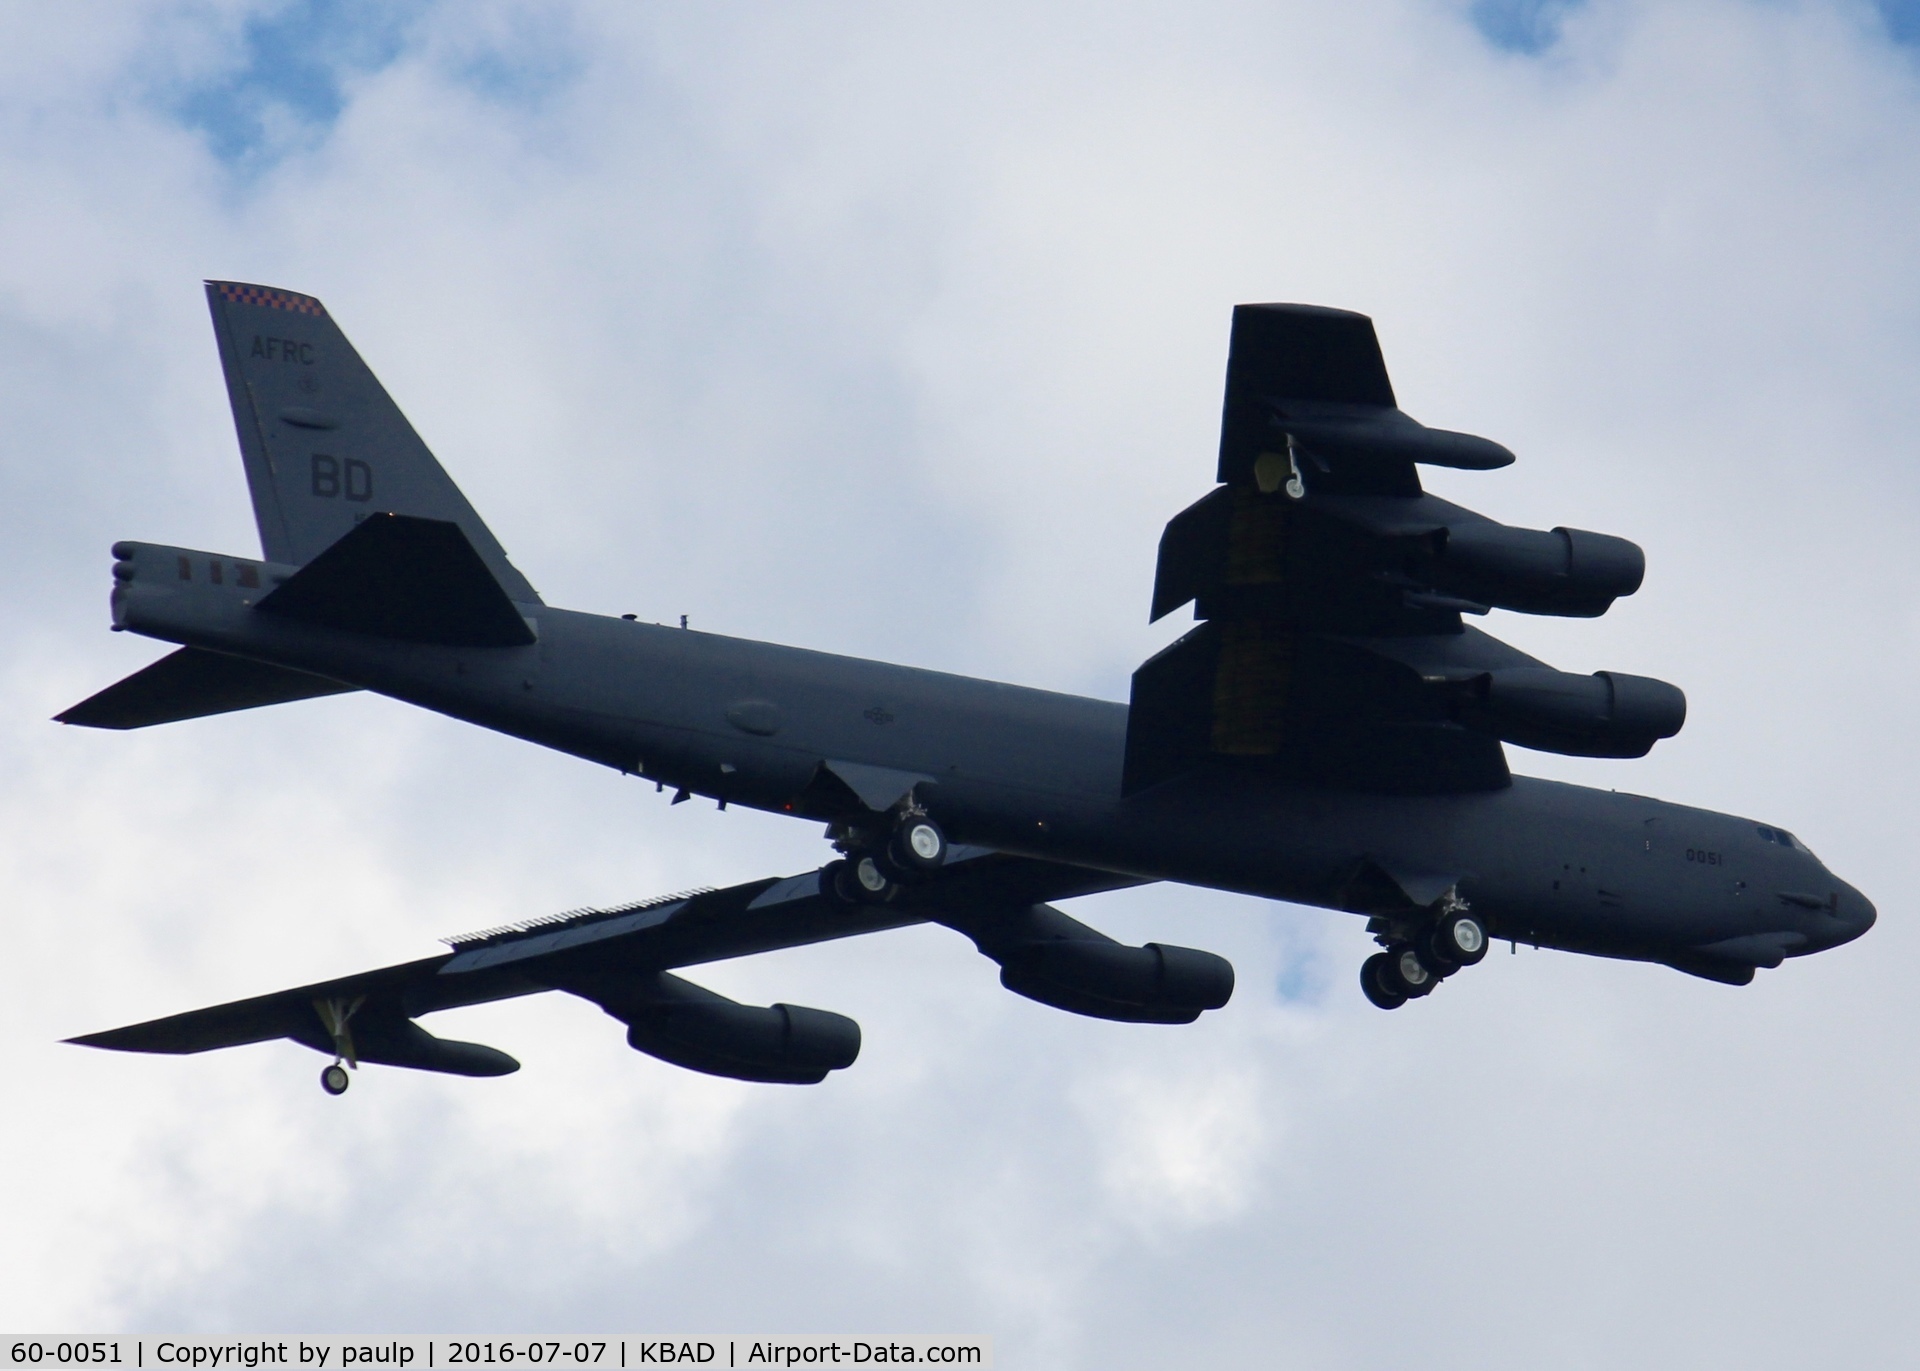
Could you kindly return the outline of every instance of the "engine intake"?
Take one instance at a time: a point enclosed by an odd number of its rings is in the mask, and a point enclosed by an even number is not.
[[[1631,759],[1645,755],[1656,741],[1678,734],[1686,718],[1686,699],[1680,688],[1656,679],[1602,671],[1587,676],[1541,667],[1502,669],[1483,674],[1469,682],[1466,702],[1459,711],[1462,722],[1517,745],[1566,755]]]
[[[1562,527],[1546,531],[1510,527],[1491,522],[1470,522],[1449,527],[1436,535],[1425,577],[1438,589],[1491,606],[1523,612],[1571,617],[1596,617],[1605,613],[1616,598],[1636,592],[1644,580],[1645,558],[1642,549],[1626,539]]]

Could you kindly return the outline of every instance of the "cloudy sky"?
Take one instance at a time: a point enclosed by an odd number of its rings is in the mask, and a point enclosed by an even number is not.
[[[1920,1332],[1914,921],[1920,645],[1920,11],[1839,0],[1535,0],[915,5],[16,1],[0,6],[0,560],[9,590],[0,686],[0,1041],[0,1326],[15,1330],[960,1333],[992,1336],[1004,1367],[1787,1367],[1905,1363]],[[1597,624],[1495,615],[1492,630],[1568,669],[1641,671],[1688,690],[1689,726],[1643,763],[1515,756],[1518,769],[1743,813],[1791,828],[1881,907],[1869,938],[1731,990],[1653,968],[1504,950],[1430,1000],[1381,1015],[1354,984],[1368,941],[1353,917],[1169,887],[1081,901],[1073,912],[1119,936],[1214,948],[1240,968],[1232,1006],[1188,1029],[1096,1024],[1010,997],[963,939],[922,929],[701,972],[728,994],[843,1010],[866,1028],[859,1065],[811,1090],[717,1082],[635,1055],[599,1010],[558,996],[442,1016],[435,1028],[509,1049],[526,1069],[498,1082],[369,1069],[339,1101],[316,1088],[319,1056],[287,1043],[164,1061],[60,1047],[65,1036],[430,953],[436,936],[575,906],[808,869],[827,855],[814,827],[660,798],[650,786],[361,695],[123,735],[61,729],[48,716],[161,654],[106,629],[108,545],[125,536],[249,554],[257,545],[198,281],[252,280],[320,295],[548,600],[1121,699],[1130,670],[1181,628],[1144,622],[1158,528],[1210,483],[1230,306],[1297,299],[1372,313],[1405,409],[1511,445],[1517,467],[1428,484],[1501,519],[1623,533],[1649,550],[1647,587]]]

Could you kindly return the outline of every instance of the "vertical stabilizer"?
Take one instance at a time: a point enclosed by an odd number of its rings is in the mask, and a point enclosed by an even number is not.
[[[457,524],[512,601],[538,603],[536,594],[316,298],[255,285],[209,280],[206,288],[265,557],[271,561],[303,566],[373,513],[393,513]]]

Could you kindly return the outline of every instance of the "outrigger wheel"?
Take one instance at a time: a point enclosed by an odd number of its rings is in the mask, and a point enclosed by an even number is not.
[[[349,1087],[351,1078],[346,1068],[337,1061],[324,1068],[320,1076],[320,1083],[323,1090],[332,1097],[344,1094]]]

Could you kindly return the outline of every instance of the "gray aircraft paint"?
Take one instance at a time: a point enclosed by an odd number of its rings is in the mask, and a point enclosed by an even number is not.
[[[1495,937],[1596,955],[1661,962],[1710,979],[1742,982],[1760,968],[1848,941],[1872,926],[1873,906],[1808,852],[1757,822],[1634,796],[1520,777],[1441,784],[1430,794],[1344,788],[1229,757],[1206,757],[1128,793],[1129,706],[542,605],[318,303],[290,293],[216,282],[208,288],[255,505],[270,562],[139,542],[115,545],[114,627],[245,663],[250,676],[221,700],[155,699],[131,678],[61,717],[119,728],[353,688],[374,691],[723,803],[844,822],[910,793],[955,841],[1063,870],[1045,890],[972,887],[972,900],[1026,909],[1063,893],[1162,879],[1359,912],[1394,927],[1445,898],[1463,897]],[[403,619],[436,610],[492,625],[471,641],[411,642],[358,622],[354,605],[316,617],[274,611],[317,583],[315,558],[354,537],[369,545],[389,529],[402,543],[451,524],[484,571],[449,571],[428,595],[399,574],[381,591]],[[1444,684],[1462,672],[1541,664],[1459,624],[1460,599],[1423,593],[1392,609],[1420,618],[1412,635],[1358,648]],[[910,898],[891,919],[811,917],[740,943],[710,929],[714,956],[810,941],[931,917],[967,930],[969,917],[934,883],[919,914]],[[1391,427],[1369,419],[1356,439],[1424,460],[1488,470],[1512,457],[1486,440],[1424,429],[1395,412]],[[1421,496],[1394,505],[1394,518],[1481,518]],[[1266,468],[1238,470],[1223,439],[1222,480],[1254,478],[1269,495],[1280,479]],[[1331,493],[1378,525],[1376,493]],[[1227,437],[1248,428],[1234,386],[1230,380]],[[1339,407],[1320,407],[1301,428],[1341,421]],[[1311,312],[1350,333],[1360,316]],[[1365,383],[1392,406],[1383,368]],[[261,666],[287,673],[279,684],[258,679]]]
[[[1464,882],[1501,931],[1546,946],[1652,958],[1762,931],[1805,934],[1809,950],[1833,945],[1861,917],[1814,911],[1778,899],[1780,892],[1840,893],[1843,903],[1860,899],[1807,854],[1761,840],[1754,821],[1625,795],[1521,777],[1499,792],[1433,796],[1349,795],[1239,777],[1191,776],[1123,800],[1119,782],[1128,711],[1118,704],[672,628],[541,608],[535,645],[481,650],[395,643],[276,622],[251,612],[252,591],[177,576],[181,559],[200,569],[220,558],[188,549],[122,544],[134,574],[121,584],[116,625],[152,637],[327,676],[704,796],[779,813],[790,808],[829,758],[939,778],[922,796],[955,840],[1150,879],[1173,880],[1332,907],[1344,868],[1368,858],[1396,877],[1440,876]],[[777,705],[783,724],[771,738],[747,733],[727,721],[730,704],[747,696]],[[1686,849],[1722,853],[1724,865],[1685,862]],[[264,581],[290,576],[295,568],[266,564]]]

